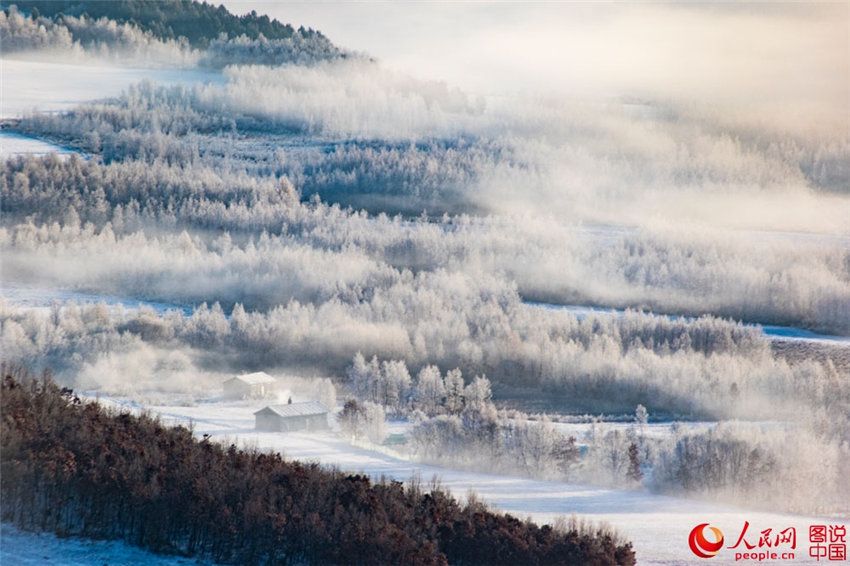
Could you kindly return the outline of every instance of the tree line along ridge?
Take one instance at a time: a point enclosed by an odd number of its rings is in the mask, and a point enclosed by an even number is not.
[[[21,10],[34,15],[57,19],[64,15],[77,17],[85,15],[95,19],[106,17],[120,24],[132,24],[164,41],[185,37],[193,48],[204,48],[224,34],[232,39],[244,35],[255,41],[261,35],[270,40],[291,38],[296,32],[292,25],[282,23],[265,15],[259,15],[254,11],[241,16],[232,15],[223,5],[217,6],[192,0],[165,0],[153,2],[144,0],[62,0],[18,0],[4,4],[15,4]],[[311,29],[300,28],[297,33],[307,36],[322,34]]]

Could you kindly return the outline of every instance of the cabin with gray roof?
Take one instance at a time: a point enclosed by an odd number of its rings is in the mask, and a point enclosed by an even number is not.
[[[255,430],[282,432],[327,430],[329,428],[328,421],[328,409],[318,402],[311,401],[307,402],[291,403],[279,405],[270,405],[255,413]]]
[[[257,372],[253,373],[236,376],[223,382],[224,393],[225,397],[233,399],[260,399],[269,397],[274,395],[276,391],[276,379],[264,372]]]

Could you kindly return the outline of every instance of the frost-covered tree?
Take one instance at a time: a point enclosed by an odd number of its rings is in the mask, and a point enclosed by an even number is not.
[[[365,411],[362,405],[354,399],[349,399],[344,403],[343,408],[337,415],[337,420],[343,432],[353,438],[362,437],[365,433]]]
[[[444,379],[445,387],[445,400],[444,405],[446,410],[449,414],[456,415],[462,411],[465,405],[464,390],[464,382],[461,370],[456,368],[448,371]]]
[[[438,367],[433,365],[429,365],[422,368],[417,376],[416,385],[416,399],[417,407],[429,416],[434,416],[443,410],[443,405],[445,394],[445,388],[442,376]]]
[[[558,460],[561,455],[563,437],[552,426],[548,418],[544,417],[541,421],[534,423],[526,421],[516,422],[513,427],[513,438],[522,468],[525,473],[533,477],[549,478],[560,477],[563,462]]]
[[[368,399],[372,397],[373,387],[374,373],[362,354],[359,350],[355,355],[350,366],[346,370],[349,386],[356,397],[360,399]]]
[[[399,360],[382,361],[380,368],[379,379],[382,396],[379,400],[380,404],[396,415],[400,415],[402,411],[406,408],[412,382],[412,380],[405,363]]]
[[[630,442],[626,434],[619,430],[603,424],[594,424],[588,433],[587,438],[588,451],[582,462],[582,475],[587,481],[612,485],[620,485],[624,483],[629,469],[629,450]]]
[[[486,376],[475,376],[475,378],[465,387],[463,391],[466,407],[476,410],[482,410],[491,402],[492,394],[490,383]]]
[[[313,65],[320,62],[355,56],[354,54],[346,53],[334,45],[323,35],[299,30],[290,37],[269,40],[263,34],[253,40],[245,35],[234,38],[221,38],[212,40],[200,61],[200,65],[219,69],[232,65],[267,65],[271,66],[290,65]]]
[[[384,409],[382,405],[376,403],[372,403],[367,401],[363,405],[364,428],[366,432],[367,437],[372,443],[379,444],[383,441],[386,436],[386,417]]]
[[[648,423],[648,419],[649,417],[648,412],[642,404],[639,404],[636,406],[634,419],[635,423],[638,427],[645,427]]]

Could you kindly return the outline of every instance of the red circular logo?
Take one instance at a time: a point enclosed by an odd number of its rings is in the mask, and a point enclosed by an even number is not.
[[[710,558],[716,555],[723,546],[724,538],[722,533],[719,529],[712,527],[706,522],[697,526],[690,532],[689,539],[689,544],[692,551],[695,555],[704,558]],[[706,539],[704,531],[707,526],[713,532],[715,541],[712,542]]]

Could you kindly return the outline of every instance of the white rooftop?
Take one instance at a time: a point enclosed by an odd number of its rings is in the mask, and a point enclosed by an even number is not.
[[[256,372],[237,376],[226,381],[230,381],[234,379],[239,380],[245,383],[250,384],[258,384],[276,382],[275,378],[269,375],[264,372]]]
[[[254,413],[255,414],[269,410],[282,417],[289,417],[321,414],[325,414],[329,411],[322,404],[314,401],[287,404],[273,405],[268,406],[261,410]]]

